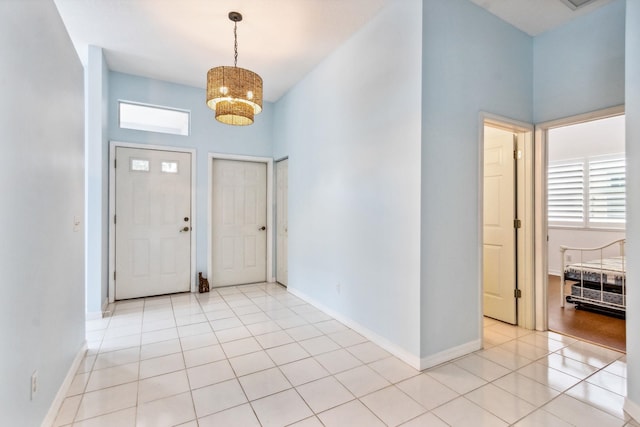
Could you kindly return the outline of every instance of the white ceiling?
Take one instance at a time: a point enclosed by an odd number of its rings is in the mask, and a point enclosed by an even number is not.
[[[239,66],[259,73],[264,79],[264,100],[273,102],[277,100],[329,54],[369,21],[386,4],[394,0],[54,0],[81,59],[85,62],[87,44],[103,47],[108,66],[111,70],[199,87],[205,87],[206,72],[210,67],[233,64],[233,24],[227,17],[229,11],[240,11],[245,18],[238,24]],[[613,0],[598,0],[574,12],[558,0],[470,0],[531,35],[536,35]]]
[[[517,28],[530,35],[535,36],[561,25],[577,17],[588,13],[599,7],[600,7],[614,0],[596,0],[576,10],[573,10],[560,0],[469,0],[486,9],[495,15],[508,22]]]

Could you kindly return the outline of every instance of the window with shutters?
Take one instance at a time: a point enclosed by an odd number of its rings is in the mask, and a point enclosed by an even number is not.
[[[584,226],[585,221],[584,198],[585,187],[584,182],[584,161],[559,162],[550,163],[548,169],[548,220],[550,225],[563,225]]]
[[[626,215],[626,200],[625,161],[624,154],[617,155],[550,162],[548,169],[548,221],[550,226],[563,226],[587,228],[624,228]]]
[[[625,161],[624,157],[616,157],[618,158],[599,159],[589,160],[589,215],[588,220],[590,225],[594,226],[598,225],[613,226],[624,226],[626,214],[626,200],[625,196],[626,190],[625,167]]]

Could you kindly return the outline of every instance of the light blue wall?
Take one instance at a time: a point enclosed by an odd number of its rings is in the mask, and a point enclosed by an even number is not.
[[[534,119],[536,123],[552,120],[623,104],[625,88],[625,0],[618,0],[577,19],[534,38]]]
[[[489,112],[525,122],[532,121],[532,38],[466,0],[425,0],[423,4],[422,138],[421,237],[421,317],[422,357],[430,357],[450,349],[479,339],[480,305],[480,243],[478,239],[479,199],[480,112]]]
[[[205,105],[205,89],[181,85],[115,72],[111,72],[109,82],[109,139],[113,141],[167,146],[196,149],[196,233],[197,271],[207,272],[208,242],[207,238],[208,192],[208,153],[220,153],[272,157],[272,104],[265,103],[263,112],[257,116],[253,125],[245,127],[237,127],[221,124],[215,120],[213,111]],[[182,136],[123,129],[118,128],[118,100],[123,100],[171,107],[191,111],[191,131],[189,136]],[[104,163],[103,167],[107,168],[108,164]]]
[[[45,417],[65,377],[84,342],[84,220],[84,134],[83,69],[53,2],[49,0],[25,1],[0,1],[0,94],[0,129],[2,133],[3,160],[0,169],[0,220],[3,225],[0,248],[0,274],[2,278],[2,308],[0,312],[0,426],[39,426]],[[38,371],[38,391],[34,399],[30,401],[30,379],[34,370]],[[74,215],[81,219],[80,230],[73,232]]]
[[[86,269],[85,273],[86,287],[86,310],[89,317],[101,316],[103,305],[107,301],[108,281],[108,219],[108,172],[103,166],[108,157],[108,132],[107,128],[108,100],[108,85],[109,71],[101,47],[89,46],[85,71],[85,196],[86,203],[85,210],[86,224],[85,249]]]
[[[405,352],[415,357],[419,354],[420,125],[421,47],[421,6],[419,0],[391,2],[374,19],[328,57],[276,104],[275,120],[274,157],[289,156],[289,289],[310,298],[377,336],[401,353]]]
[[[626,119],[627,205],[627,264],[628,296],[627,327],[628,399],[640,409],[640,333],[640,290],[638,286],[640,282],[640,0],[628,0],[626,12]],[[633,415],[638,416],[637,412]]]

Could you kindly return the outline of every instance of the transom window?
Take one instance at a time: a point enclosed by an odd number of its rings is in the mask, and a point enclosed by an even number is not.
[[[187,111],[158,106],[153,106],[120,101],[119,104],[119,127],[121,128],[171,134],[189,136],[190,120],[190,113]]]

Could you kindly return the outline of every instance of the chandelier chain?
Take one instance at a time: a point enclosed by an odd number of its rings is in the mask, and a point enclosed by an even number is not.
[[[234,22],[234,67],[237,67],[238,51],[237,32],[237,22]]]

